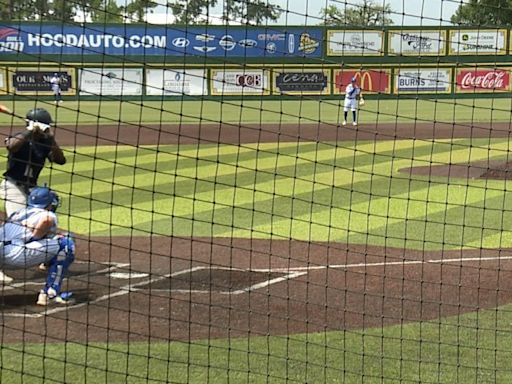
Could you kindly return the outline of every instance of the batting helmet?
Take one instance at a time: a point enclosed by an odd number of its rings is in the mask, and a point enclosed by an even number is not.
[[[35,187],[31,192],[28,198],[28,203],[27,203],[29,207],[42,208],[46,208],[50,206],[52,211],[55,211],[59,205],[60,200],[57,194],[46,187]]]
[[[36,122],[40,125],[43,130],[48,129],[53,122],[53,121],[50,114],[46,109],[40,108],[36,108],[29,110],[26,115],[26,120],[28,123],[32,122]]]

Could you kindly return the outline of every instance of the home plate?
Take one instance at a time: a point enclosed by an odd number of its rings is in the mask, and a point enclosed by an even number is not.
[[[147,273],[137,273],[131,272],[126,273],[122,272],[113,272],[109,274],[112,278],[119,279],[138,279],[147,277],[150,275]]]

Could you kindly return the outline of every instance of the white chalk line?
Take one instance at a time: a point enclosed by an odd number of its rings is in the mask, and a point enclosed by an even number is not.
[[[205,269],[269,273],[286,273],[286,275],[278,278],[268,280],[248,287],[241,290],[220,292],[214,293],[229,294],[240,294],[245,293],[287,280],[299,277],[304,275],[311,271],[326,269],[337,269],[364,268],[388,266],[406,266],[424,264],[435,264],[463,262],[480,262],[493,261],[512,260],[512,256],[499,256],[497,257],[484,257],[464,258],[464,257],[445,259],[411,260],[406,260],[393,262],[361,263],[307,266],[301,267],[272,268],[268,269],[249,269],[214,266],[198,266],[127,285],[120,287],[118,291],[101,296],[91,301],[61,307],[49,308],[39,313],[4,313],[3,316],[12,317],[41,318],[40,317],[95,304],[131,293],[145,291],[148,289],[140,289],[140,287],[152,284],[162,280]],[[208,290],[190,290],[150,289],[153,291],[166,291],[164,292],[211,294],[212,292]]]
[[[92,276],[101,274],[105,274],[116,270],[120,268],[124,268],[129,266],[129,263],[102,262],[100,264],[108,265],[108,267],[100,270],[88,272],[84,272],[84,273],[73,277],[73,279],[79,280],[80,277],[85,276]],[[27,286],[37,285],[41,285],[41,282],[29,281],[22,281],[17,283],[13,283],[0,287],[0,291],[6,291]],[[74,263],[84,264],[88,264],[90,262],[80,261]]]

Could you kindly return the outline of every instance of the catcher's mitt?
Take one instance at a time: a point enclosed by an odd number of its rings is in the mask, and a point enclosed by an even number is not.
[[[364,98],[361,97],[359,100],[359,106],[364,106],[365,104],[365,102]]]

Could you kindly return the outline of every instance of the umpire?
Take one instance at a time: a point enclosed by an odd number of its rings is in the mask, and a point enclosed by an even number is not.
[[[62,150],[57,143],[50,129],[53,122],[50,113],[42,108],[36,108],[28,111],[26,115],[26,130],[4,140],[8,151],[8,160],[7,169],[4,175],[4,179],[0,184],[0,192],[5,202],[5,210],[7,217],[27,206],[27,199],[31,189],[37,185],[38,177],[45,164],[46,160],[62,165],[67,162]]]

